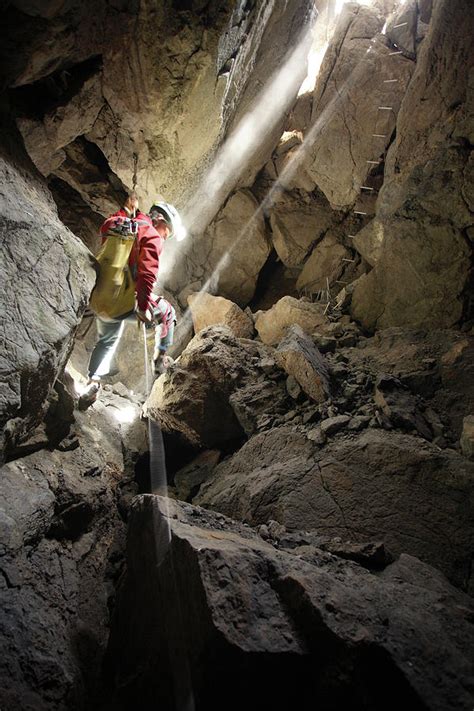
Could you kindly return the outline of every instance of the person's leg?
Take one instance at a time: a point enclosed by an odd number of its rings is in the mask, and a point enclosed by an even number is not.
[[[97,317],[96,321],[98,337],[98,340],[91,354],[88,369],[88,375],[90,380],[98,380],[109,373],[111,362],[124,328],[124,320],[105,321]]]

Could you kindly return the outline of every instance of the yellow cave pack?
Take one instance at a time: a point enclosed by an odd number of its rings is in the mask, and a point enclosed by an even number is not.
[[[133,312],[135,305],[135,280],[128,263],[131,252],[136,244],[137,234],[137,223],[127,218],[118,218],[116,224],[107,232],[105,241],[96,257],[99,267],[99,275],[94,289],[91,296],[90,307],[100,318],[117,318]]]

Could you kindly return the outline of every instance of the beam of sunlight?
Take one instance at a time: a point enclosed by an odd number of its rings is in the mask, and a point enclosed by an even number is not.
[[[124,424],[129,424],[134,421],[137,417],[137,408],[131,405],[127,406],[121,407],[113,407],[112,411],[115,418],[119,423]]]
[[[199,293],[204,293],[210,291],[212,286],[216,284],[221,272],[231,259],[234,251],[238,249],[241,241],[261,212],[267,210],[272,206],[275,195],[281,188],[296,172],[304,160],[309,150],[320,132],[329,121],[331,116],[337,111],[339,106],[347,96],[349,90],[359,79],[363,70],[363,59],[354,68],[343,84],[318,117],[302,143],[294,152],[291,158],[268,192],[255,212],[245,224],[233,243],[230,249],[224,253],[210,276],[201,288]],[[184,313],[181,322],[186,325],[190,323],[192,319],[189,306]],[[366,53],[371,51],[370,46]]]
[[[331,34],[327,41],[321,41],[326,20],[330,22],[322,11],[314,27],[306,30],[299,47],[290,56],[285,65],[272,79],[256,100],[253,109],[240,123],[219,151],[213,164],[207,174],[195,200],[185,215],[185,223],[193,227],[192,232],[199,232],[199,214],[204,211],[202,206],[217,199],[224,189],[229,176],[241,173],[246,166],[249,155],[256,148],[263,137],[275,124],[275,117],[269,125],[269,114],[275,114],[275,103],[272,95],[280,93],[280,81],[288,88],[289,76],[296,66],[307,61],[308,45],[312,41],[310,65],[312,72],[319,71],[330,38],[336,27],[335,21],[331,26]],[[329,103],[313,125],[300,146],[294,150],[291,158],[255,213],[246,223],[229,250],[222,255],[209,278],[201,287],[200,292],[212,291],[218,280],[220,274],[231,259],[241,240],[261,211],[269,208],[275,192],[281,189],[282,184],[292,176],[300,166],[321,129],[327,123],[341,101],[347,96],[348,88],[357,81],[361,67],[356,65],[336,96]],[[161,275],[166,281],[166,273],[170,272],[181,255],[175,250],[170,259],[166,261]],[[336,19],[345,4],[345,0],[337,0],[333,7]],[[189,324],[191,319],[188,308],[181,319],[184,324]],[[369,6],[373,4],[373,0],[360,0],[359,4]],[[311,82],[317,79],[309,71],[305,81]],[[403,5],[406,0],[399,0],[399,5]],[[315,29],[320,21],[319,30]],[[205,217],[201,222],[207,223]],[[305,51],[301,52],[302,45]]]
[[[207,227],[230,190],[233,188],[248,165],[254,153],[263,142],[268,134],[275,129],[287,110],[292,96],[296,93],[295,78],[301,74],[301,70],[307,63],[309,48],[312,40],[311,27],[304,30],[280,68],[274,74],[218,151],[192,201],[184,213],[183,221],[193,233],[198,233]]]

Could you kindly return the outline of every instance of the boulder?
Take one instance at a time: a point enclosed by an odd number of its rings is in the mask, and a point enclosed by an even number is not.
[[[342,260],[351,258],[351,253],[340,243],[335,235],[328,233],[315,247],[305,264],[296,284],[298,290],[313,293],[327,288],[327,283],[330,287],[339,279],[347,263]]]
[[[322,534],[341,535],[358,541],[381,539],[394,554],[404,552],[417,556],[442,570],[452,582],[468,590],[474,590],[470,561],[474,540],[472,517],[474,490],[474,465],[453,450],[443,450],[419,438],[397,432],[369,429],[346,438],[334,438],[322,450],[302,433],[283,426],[256,435],[229,459],[220,463],[193,502],[256,526],[270,519],[276,519],[289,530],[314,530]]]
[[[384,224],[378,220],[374,219],[354,236],[352,243],[354,247],[370,266],[374,266],[380,257],[382,252],[382,247],[384,239]]]
[[[256,382],[251,382],[235,391],[230,397],[229,401],[240,424],[248,437],[254,434],[259,428],[262,423],[262,417],[267,422],[278,414],[287,411],[289,403],[283,384],[267,380],[261,380]]]
[[[311,333],[329,323],[324,313],[324,307],[319,304],[314,304],[306,300],[285,296],[278,301],[269,311],[259,312],[256,318],[255,327],[262,341],[269,345],[275,345],[285,336],[289,327],[294,324],[299,325],[305,332]]]
[[[258,346],[251,341],[239,341],[227,326],[213,326],[199,332],[192,340],[175,364],[156,380],[146,405],[147,416],[160,422],[165,432],[178,433],[191,445],[209,448],[229,444],[245,435],[230,402],[230,396],[249,381],[257,379],[259,375],[257,363],[259,359]]]
[[[250,687],[254,705],[282,711],[291,707],[304,708],[313,705],[330,709],[336,697],[340,708],[401,708],[454,710],[469,707],[472,672],[472,599],[452,587],[439,572],[406,554],[377,575],[359,565],[316,548],[304,558],[298,550],[278,550],[250,529],[201,508],[148,495],[135,499],[130,522],[127,571],[120,586],[107,655],[114,687],[110,690],[111,703],[131,707],[139,698],[172,710],[191,695],[197,708],[216,708],[232,687],[226,706],[232,711],[246,707]],[[397,678],[387,702],[386,679]],[[235,678],[246,678],[246,684],[235,684]]]
[[[415,396],[396,378],[390,375],[384,374],[380,374],[377,378],[375,385],[375,393],[374,398],[375,402],[394,426],[409,431],[417,431],[424,437],[431,440],[433,435],[431,429],[422,413],[421,413]]]
[[[323,402],[329,395],[330,391],[328,367],[324,358],[307,335],[302,330],[297,324],[290,327],[286,336],[280,343],[276,352],[276,359],[278,363],[289,375],[294,377],[305,393],[313,400],[317,402]]]
[[[201,292],[188,295],[188,303],[191,311],[195,334],[208,326],[215,325],[221,325],[228,326],[236,337],[245,338],[251,338],[254,332],[254,328],[252,319],[234,303],[222,297],[214,296],[205,292]]]
[[[351,418],[347,415],[339,415],[335,416],[329,417],[322,422],[320,426],[321,432],[326,436],[331,436],[335,434],[345,427],[349,425]]]
[[[240,190],[232,195],[219,212],[207,231],[188,242],[186,256],[177,253],[170,263],[164,260],[163,283],[175,294],[199,277],[201,287],[206,282],[206,290],[216,293],[237,303],[242,306],[246,305],[253,296],[258,276],[270,253],[271,247],[267,239],[264,219],[256,199],[248,190]],[[189,290],[180,295],[180,300],[185,306]],[[195,284],[193,291],[198,291]]]
[[[394,326],[448,328],[458,322],[463,312],[462,294],[467,279],[470,250],[461,232],[448,224],[437,224],[420,220],[414,229],[412,218],[385,218],[383,228],[383,240],[374,269],[359,279],[353,291],[350,311],[353,318],[369,330]]]

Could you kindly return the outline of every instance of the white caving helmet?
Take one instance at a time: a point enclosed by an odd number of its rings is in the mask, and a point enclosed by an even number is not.
[[[163,216],[170,229],[170,237],[175,237],[179,241],[183,240],[186,236],[186,230],[182,222],[178,212],[174,206],[158,199],[151,207],[148,214],[153,219],[154,214],[158,213]]]

